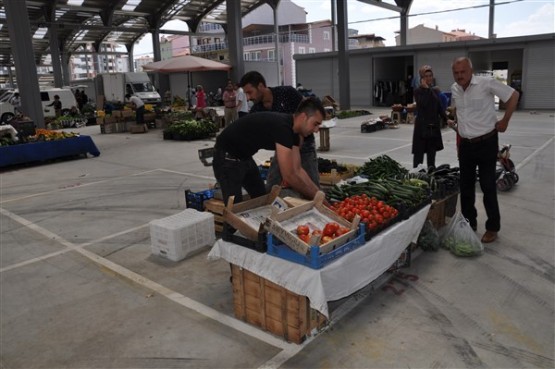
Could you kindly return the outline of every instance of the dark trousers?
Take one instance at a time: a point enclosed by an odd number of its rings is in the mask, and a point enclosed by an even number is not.
[[[222,150],[215,149],[213,160],[213,166],[214,174],[221,188],[224,202],[226,206],[229,197],[234,195],[234,204],[243,201],[242,194],[242,188],[244,188],[252,199],[266,194],[264,182],[261,177],[259,169],[255,162],[252,158],[241,160],[232,158]]]
[[[431,167],[435,167],[436,149],[429,142],[426,146],[426,152],[420,151],[414,153],[413,158],[413,168],[419,167],[418,166],[418,165],[423,163],[424,158],[424,154],[426,154],[427,163],[427,167],[429,168]]]
[[[476,191],[476,168],[478,168],[480,187],[483,193],[483,202],[487,217],[485,225],[486,230],[492,231],[496,232],[500,230],[500,214],[497,196],[496,177],[496,168],[498,148],[498,133],[491,137],[475,143],[471,143],[463,139],[461,140],[459,150],[461,211],[463,215],[470,223],[474,228],[477,224],[477,211],[475,207]]]
[[[314,142],[302,146],[300,154],[301,156],[301,165],[308,175],[317,186],[320,187],[318,164],[318,160]],[[267,191],[269,191],[273,185],[281,186],[283,181],[279,168],[279,164],[275,155],[272,159],[266,182]]]
[[[144,124],[144,105],[136,109],[136,123],[139,124]]]
[[[238,117],[240,117],[244,116],[248,114],[248,112],[238,111]]]

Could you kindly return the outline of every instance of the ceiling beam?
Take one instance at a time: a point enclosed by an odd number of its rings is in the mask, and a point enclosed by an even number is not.
[[[400,13],[404,10],[401,7],[387,3],[382,2],[384,1],[378,0],[359,0],[357,1],[365,3],[371,5],[372,5],[386,9],[395,11]]]

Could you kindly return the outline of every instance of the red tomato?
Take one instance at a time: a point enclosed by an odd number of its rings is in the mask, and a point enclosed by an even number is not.
[[[301,234],[297,237],[303,241],[308,244],[309,244],[309,243],[311,236],[308,234]]]
[[[297,227],[297,234],[300,235],[308,235],[310,232],[310,230],[308,226],[306,225],[300,225],[298,226]]]
[[[329,242],[333,240],[334,239],[330,236],[323,236],[320,241],[320,243],[321,245]]]
[[[323,236],[328,236],[332,237],[339,228],[339,224],[334,222],[331,222],[326,224],[322,232]]]
[[[349,229],[345,227],[338,227],[340,228],[336,231],[335,236],[338,237],[350,231],[349,230]]]

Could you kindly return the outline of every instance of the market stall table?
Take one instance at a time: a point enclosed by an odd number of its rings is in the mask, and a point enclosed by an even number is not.
[[[0,167],[21,164],[44,161],[70,156],[85,155],[89,153],[94,156],[99,156],[100,152],[94,143],[90,136],[78,136],[59,140],[49,141],[44,141],[0,147]]]
[[[392,264],[398,259],[410,243],[416,240],[429,212],[429,204],[408,219],[395,224],[374,237],[361,247],[345,255],[321,269],[317,270],[266,254],[257,252],[249,249],[220,239],[215,243],[208,256],[210,260],[223,259],[232,264],[245,269],[290,291],[299,295],[306,296],[310,299],[310,307],[317,310],[329,319],[328,302],[340,299],[350,295],[372,282],[389,269]]]

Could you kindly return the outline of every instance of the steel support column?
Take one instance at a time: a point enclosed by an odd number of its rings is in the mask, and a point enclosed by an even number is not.
[[[339,92],[340,94],[339,99],[339,103],[341,110],[346,110],[350,109],[350,72],[348,48],[348,30],[347,1],[341,1],[337,3],[338,26],[338,48]]]
[[[232,66],[231,75],[232,81],[239,81],[244,74],[244,69],[243,54],[241,8],[241,1],[226,1],[227,21],[227,38],[230,62]]]
[[[10,40],[15,66],[17,81],[21,99],[21,104],[23,112],[30,117],[38,128],[45,128],[44,115],[42,109],[38,79],[37,70],[35,63],[35,56],[33,51],[32,38],[27,10],[25,1],[17,0],[4,0],[4,4]]]

